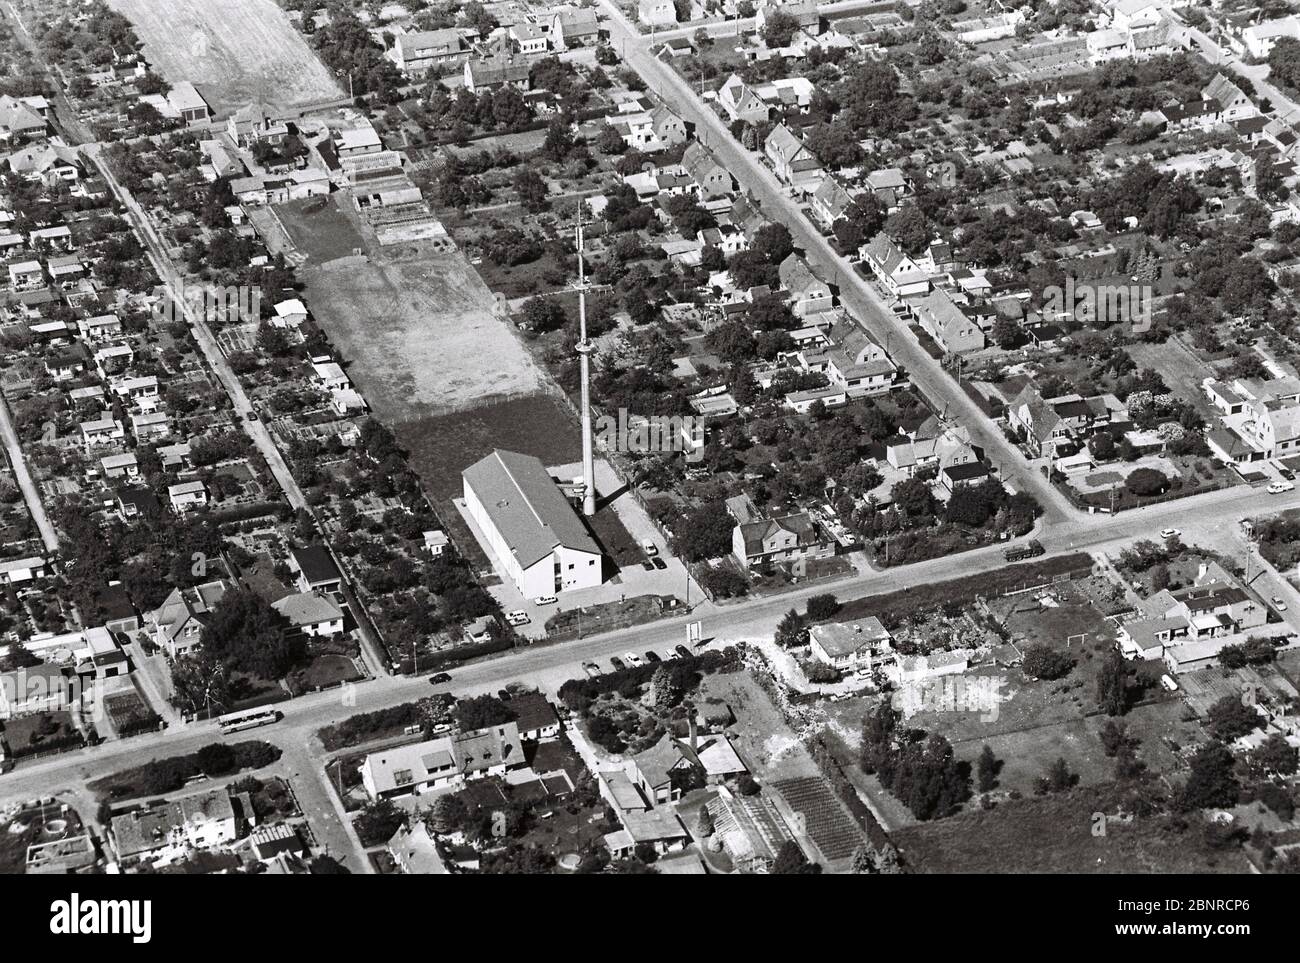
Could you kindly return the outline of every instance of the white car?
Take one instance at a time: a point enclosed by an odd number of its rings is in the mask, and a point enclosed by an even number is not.
[[[642,666],[643,660],[640,656],[633,652],[630,651],[623,654],[623,660],[630,666]]]
[[[1269,601],[1275,610],[1281,612],[1287,610],[1287,604],[1283,599],[1277,596],[1273,596]]]
[[[1271,484],[1267,487],[1267,492],[1271,494],[1276,494],[1283,493],[1294,490],[1294,484],[1289,482],[1282,481],[1278,481]]]
[[[1161,530],[1159,534],[1162,539],[1168,539],[1177,537],[1181,534],[1179,530],[1174,528],[1166,528]]]
[[[516,610],[508,613],[506,617],[508,622],[514,626],[519,626],[529,624],[531,620],[526,611],[522,610]]]
[[[554,604],[558,601],[557,596],[540,596],[533,600],[535,605],[544,606]]]

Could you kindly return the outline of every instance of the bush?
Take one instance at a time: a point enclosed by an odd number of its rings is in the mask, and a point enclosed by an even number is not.
[[[217,776],[231,773],[235,768],[235,752],[230,746],[223,743],[212,743],[199,749],[196,754],[197,763],[202,772],[210,776]]]
[[[1139,468],[1129,474],[1125,482],[1126,488],[1135,495],[1142,497],[1149,497],[1163,494],[1169,488],[1169,479],[1160,471],[1149,468]]]
[[[1032,678],[1042,680],[1051,680],[1058,679],[1069,673],[1075,661],[1069,656],[1043,644],[1031,644],[1024,650],[1023,671]]]
[[[833,617],[840,609],[840,605],[835,595],[828,593],[811,596],[807,602],[807,615],[810,620],[823,620]]]

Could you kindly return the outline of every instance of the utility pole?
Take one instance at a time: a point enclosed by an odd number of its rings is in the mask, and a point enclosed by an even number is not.
[[[583,514],[589,518],[596,514],[596,499],[590,406],[590,354],[594,347],[588,338],[586,319],[586,294],[587,284],[585,276],[584,239],[582,212],[580,204],[576,232],[579,280],[579,305],[580,337],[576,347],[580,360],[581,394],[581,421],[584,489],[583,502]]]

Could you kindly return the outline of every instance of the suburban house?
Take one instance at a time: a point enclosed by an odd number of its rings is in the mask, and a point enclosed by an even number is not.
[[[986,343],[984,333],[979,323],[966,315],[944,289],[938,288],[924,295],[912,303],[912,308],[917,321],[945,353],[962,353],[984,349]]]
[[[531,69],[528,61],[505,54],[498,54],[487,58],[473,58],[466,61],[463,75],[465,88],[471,92],[496,89],[509,85],[522,90],[529,90]]]
[[[22,584],[44,576],[49,573],[50,569],[45,558],[40,556],[32,556],[6,559],[0,562],[0,585]]]
[[[845,399],[883,393],[898,385],[898,369],[882,347],[872,340],[866,332],[853,321],[845,318],[831,328],[827,344],[820,339],[813,343],[824,345],[800,350],[798,356],[803,370],[824,372],[834,388],[844,393]]]
[[[687,174],[695,184],[699,198],[704,201],[728,195],[734,191],[734,181],[730,172],[718,163],[710,151],[697,141],[691,141],[684,150],[681,165]]]
[[[886,234],[881,232],[859,250],[860,256],[880,285],[890,294],[898,298],[924,294],[929,290],[930,282],[926,272]]]
[[[557,738],[561,730],[561,721],[555,709],[543,693],[534,691],[513,694],[507,703],[516,716],[514,722],[518,730],[520,739],[526,742],[537,742]]]
[[[43,135],[47,132],[48,122],[44,116],[27,101],[35,98],[16,98],[6,94],[0,97],[0,141],[12,144]]]
[[[892,636],[876,616],[870,616],[853,622],[815,624],[809,628],[810,651],[813,658],[842,671],[849,671],[870,668],[874,659],[893,657]]]
[[[524,56],[537,56],[545,53],[549,45],[547,33],[540,24],[524,20],[511,24],[507,29],[507,34],[515,50]]]
[[[497,449],[462,473],[466,511],[479,529],[478,535],[498,572],[511,581],[526,599],[551,596],[567,590],[599,586],[602,581],[602,553],[596,542],[540,461],[532,456]]]
[[[779,178],[794,189],[811,192],[824,174],[821,164],[806,145],[784,124],[780,124],[769,135],[764,143],[764,155]]]
[[[671,26],[677,24],[677,10],[673,0],[639,0],[637,7],[637,18],[640,23],[654,28]]]
[[[183,514],[194,509],[205,507],[208,503],[210,497],[206,485],[201,479],[169,485],[168,490],[168,496],[171,507],[178,514]]]
[[[57,710],[68,705],[71,692],[70,682],[59,665],[42,663],[25,668],[0,674],[0,720],[41,712]]]
[[[829,557],[835,553],[835,543],[821,534],[817,525],[808,513],[801,512],[773,518],[754,518],[740,521],[733,530],[733,553],[743,569],[779,562],[792,562],[803,559]]]
[[[964,426],[946,426],[933,416],[911,433],[885,440],[885,461],[894,469],[911,476],[920,471],[936,468],[940,469],[979,461],[979,453],[971,442],[968,429]]]
[[[304,635],[314,637],[325,637],[342,634],[344,626],[344,616],[342,610],[330,597],[317,592],[303,592],[286,596],[272,603],[271,607],[287,619],[294,630]]]
[[[387,851],[402,874],[444,875],[449,872],[425,821],[413,819],[410,826],[401,826],[387,844]]]
[[[828,176],[823,178],[810,201],[810,207],[814,216],[824,227],[829,228],[849,211],[853,203],[853,199],[846,189],[833,177]]]
[[[229,118],[226,129],[229,136],[239,147],[250,148],[260,142],[279,144],[288,137],[288,127],[284,122],[278,119],[266,103],[258,101],[241,108]]]
[[[296,575],[296,584],[301,592],[319,592],[329,594],[341,591],[342,576],[328,549],[321,545],[311,545],[301,548],[290,549],[288,560],[289,569]]]
[[[736,74],[732,74],[717,91],[717,100],[733,123],[739,121],[750,124],[762,123],[768,119],[770,111],[769,105]]]
[[[1233,82],[1222,74],[1217,74],[1201,92],[1202,100],[1214,102],[1218,107],[1216,120],[1220,123],[1228,123],[1258,115],[1259,111],[1249,97]]]
[[[461,30],[455,27],[436,30],[411,32],[397,35],[387,55],[407,77],[415,78],[444,72],[448,68],[457,65],[469,55]]]
[[[829,285],[815,276],[806,261],[798,253],[791,253],[779,265],[778,274],[783,289],[790,294],[791,308],[796,317],[803,317],[829,310],[833,305],[834,299]]]
[[[190,849],[209,849],[233,842],[238,838],[242,820],[237,817],[233,798],[227,788],[215,788],[187,795],[158,806],[136,810],[112,817],[110,832],[118,858],[124,860],[143,857],[169,850],[182,853]]]
[[[153,643],[163,650],[171,660],[190,654],[198,645],[209,614],[233,584],[225,580],[216,580],[186,589],[174,588],[157,610],[147,616],[145,628]]]
[[[585,46],[594,44],[599,41],[601,33],[595,8],[565,6],[553,10],[550,17],[549,34],[552,48],[558,51],[564,51],[576,46]]]
[[[1139,615],[1120,626],[1117,643],[1125,657],[1140,659],[1163,658],[1172,672],[1193,671],[1216,663],[1218,654],[1225,646],[1244,642],[1252,630],[1263,628],[1267,623],[1268,609],[1242,587],[1241,583],[1217,563],[1203,562],[1192,585],[1178,590],[1161,590],[1142,602]]]
[[[501,725],[449,735],[410,745],[399,746],[368,754],[361,766],[362,783],[370,798],[375,799],[422,793],[447,786],[460,785],[469,780],[494,776],[504,776],[506,772],[524,767],[526,763],[518,729],[514,721]]]
[[[1033,385],[1027,385],[1007,409],[1008,426],[1022,434],[1034,457],[1056,457],[1061,454],[1067,454],[1086,441],[1089,435],[1100,426],[1128,422],[1127,411],[1113,395],[1104,394],[1085,398],[1074,393],[1045,400]]]
[[[1238,465],[1300,453],[1300,379],[1284,377],[1267,379],[1236,379],[1229,386],[1207,378],[1202,384],[1203,391],[1221,414],[1219,425],[1207,433],[1206,440],[1212,452],[1227,462]]]

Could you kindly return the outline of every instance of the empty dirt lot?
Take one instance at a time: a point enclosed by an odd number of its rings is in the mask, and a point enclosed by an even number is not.
[[[153,66],[172,84],[186,79],[194,83],[217,114],[225,115],[258,98],[282,107],[343,96],[336,82],[273,0],[109,0],[110,6],[130,19],[144,44],[144,54]]]
[[[348,256],[306,269],[306,302],[347,362],[350,374],[382,421],[394,426],[539,391],[543,375],[493,308],[494,298],[460,253],[408,256],[404,258]]]

